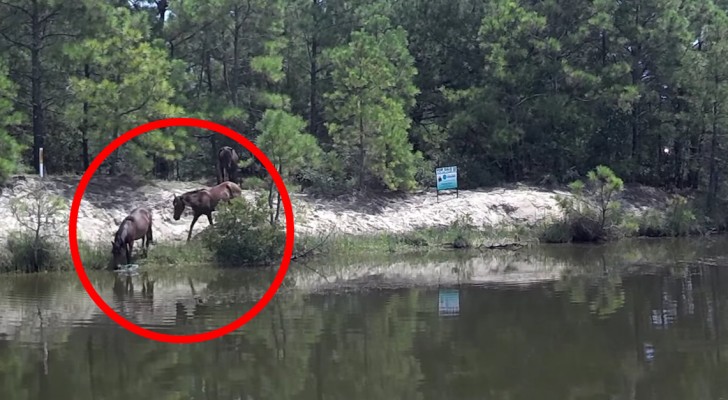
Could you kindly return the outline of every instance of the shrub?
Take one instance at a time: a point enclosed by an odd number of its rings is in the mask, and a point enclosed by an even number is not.
[[[695,214],[689,205],[687,199],[678,195],[669,200],[668,210],[665,217],[666,227],[671,236],[685,236],[697,230],[697,219]]]
[[[36,238],[34,234],[21,231],[14,231],[9,236],[6,244],[9,255],[8,264],[5,269],[28,272],[36,272],[51,269],[57,265],[58,260],[56,247],[52,241],[45,237]]]
[[[580,180],[576,180],[569,185],[573,195],[569,197],[557,196],[557,201],[563,213],[563,217],[547,225],[541,235],[542,240],[549,242],[590,242],[613,238],[622,234],[626,227],[622,210],[616,198],[623,189],[623,182],[612,170],[605,166],[600,165],[588,173],[586,183]],[[629,225],[628,229],[635,229]]]
[[[223,264],[235,265],[264,264],[275,262],[280,258],[285,242],[285,233],[279,225],[269,223],[269,211],[266,196],[260,196],[255,204],[251,204],[243,198],[236,198],[229,202],[220,204],[216,223],[203,236],[204,243],[212,252],[215,258]]]
[[[28,190],[25,194],[11,200],[10,205],[10,211],[22,229],[18,231],[12,232],[7,244],[7,248],[11,254],[10,261],[14,269],[22,268],[28,271],[38,271],[54,266],[52,265],[60,260],[52,255],[57,253],[55,244],[60,236],[58,231],[61,224],[61,212],[65,206],[62,198],[51,193],[43,182],[34,182],[29,184]]]

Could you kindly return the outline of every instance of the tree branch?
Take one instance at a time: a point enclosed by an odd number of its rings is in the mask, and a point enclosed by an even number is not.
[[[48,34],[41,36],[41,41],[43,41],[46,39],[59,36],[64,37],[76,38],[79,36],[75,34],[63,33],[51,33],[49,34]]]
[[[31,17],[31,13],[27,10],[21,7],[4,1],[0,1],[0,5],[4,5],[14,9],[21,12],[25,14],[29,17]]]
[[[1,36],[7,41],[17,46],[24,48],[28,50],[31,50],[31,46],[21,42],[15,40],[6,35],[4,32],[0,32],[0,36]]]
[[[138,106],[123,112],[119,114],[117,114],[117,117],[122,117],[124,116],[140,110],[145,107],[148,103],[149,102],[149,98],[146,98],[143,103]]]

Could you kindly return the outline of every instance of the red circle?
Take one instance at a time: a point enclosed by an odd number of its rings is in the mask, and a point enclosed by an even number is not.
[[[285,278],[292,256],[294,241],[294,225],[291,201],[283,180],[274,166],[264,153],[245,137],[226,127],[210,121],[192,118],[170,118],[150,122],[132,129],[114,140],[97,155],[83,175],[75,192],[69,216],[69,239],[72,259],[81,282],[89,295],[99,308],[122,327],[145,338],[170,343],[195,343],[218,338],[239,328],[254,318],[272,299]],[[95,290],[87,276],[79,255],[77,240],[77,219],[81,200],[91,178],[104,160],[119,147],[135,137],[156,129],[185,126],[211,130],[231,138],[251,152],[263,165],[271,176],[281,196],[286,220],[286,241],[280,267],[272,283],[260,300],[247,312],[238,319],[227,325],[208,332],[189,335],[171,335],[148,330],[127,320],[110,308]]]

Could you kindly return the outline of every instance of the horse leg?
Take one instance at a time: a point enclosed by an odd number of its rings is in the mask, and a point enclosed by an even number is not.
[[[187,241],[190,241],[191,236],[193,227],[200,215],[200,214],[195,213],[192,220],[189,231]]]
[[[145,235],[141,237],[142,241],[142,245],[141,247],[142,249],[143,255],[146,259],[147,255],[148,243],[147,236]]]
[[[133,242],[129,243],[128,242],[125,246],[126,253],[127,265],[131,264],[131,254],[133,250]]]
[[[152,225],[151,222],[147,233],[147,245],[149,248],[149,245],[153,244],[153,232]]]
[[[212,226],[213,224],[212,218],[211,216],[211,212],[206,214],[209,222],[209,225]]]

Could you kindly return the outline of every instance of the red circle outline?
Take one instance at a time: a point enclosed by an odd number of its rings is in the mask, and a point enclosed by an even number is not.
[[[79,279],[90,297],[103,312],[121,326],[134,333],[146,338],[163,342],[184,344],[208,341],[225,335],[241,327],[254,318],[272,299],[285,278],[291,259],[294,242],[294,218],[290,198],[282,178],[272,163],[262,151],[244,136],[227,127],[210,121],[193,118],[170,118],[153,121],[134,128],[115,139],[101,151],[91,163],[80,180],[72,202],[69,218],[69,241],[72,259]],[[286,241],[280,267],[273,281],[263,296],[251,309],[236,320],[225,326],[206,332],[188,335],[171,335],[148,330],[125,319],[108,306],[96,291],[87,276],[80,257],[77,240],[77,222],[80,203],[90,180],[103,161],[118,148],[135,137],[156,129],[181,126],[201,128],[214,131],[235,140],[253,154],[263,165],[271,176],[280,194],[284,209],[286,224]]]

